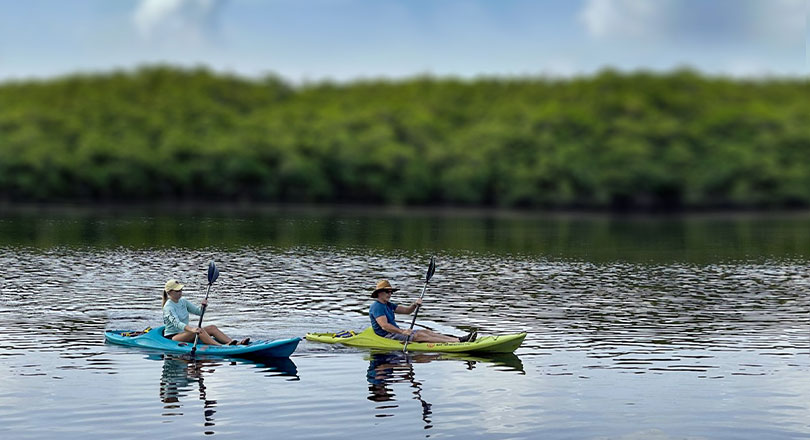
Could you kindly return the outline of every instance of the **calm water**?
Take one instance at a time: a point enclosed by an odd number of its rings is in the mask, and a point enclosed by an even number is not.
[[[0,437],[7,438],[376,438],[453,438],[790,439],[810,437],[810,216],[802,214],[761,216],[698,216],[675,218],[498,215],[437,213],[303,212],[186,212],[170,217],[157,212],[19,211],[0,214]],[[222,275],[213,288],[206,320],[234,335],[265,339],[303,336],[306,332],[364,328],[367,324],[368,291],[378,278],[389,278],[400,290],[393,298],[408,302],[418,297],[429,256],[436,255],[438,268],[427,293],[419,322],[429,328],[459,335],[474,326],[482,335],[528,331],[526,342],[513,355],[490,358],[456,355],[382,353],[304,342],[289,360],[188,359],[104,344],[104,329],[140,329],[161,324],[160,295],[164,280],[174,276],[186,284],[186,296],[197,303],[205,294],[207,260],[216,258]]]

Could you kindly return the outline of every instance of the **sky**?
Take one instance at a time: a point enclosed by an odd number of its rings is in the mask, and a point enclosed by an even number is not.
[[[806,77],[810,72],[810,0],[70,0],[0,1],[0,81],[12,79],[45,78],[80,72],[102,72],[151,64],[198,66],[255,78],[273,73],[293,82],[326,80],[347,81],[363,78],[401,78],[417,75],[454,76],[458,77],[547,75],[564,77],[591,74],[602,69],[666,71],[686,66],[712,75]]]

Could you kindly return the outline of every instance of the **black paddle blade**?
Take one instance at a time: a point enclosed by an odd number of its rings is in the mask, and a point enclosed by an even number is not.
[[[219,275],[219,272],[214,261],[212,259],[209,264],[208,271],[208,280],[209,284],[211,284],[216,281]]]
[[[430,282],[429,281],[432,277],[435,271],[436,266],[435,263],[435,257],[432,256],[429,265],[429,267],[426,274],[426,282]]]

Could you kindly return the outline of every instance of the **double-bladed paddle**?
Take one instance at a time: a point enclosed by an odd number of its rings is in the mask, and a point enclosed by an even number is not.
[[[426,278],[424,287],[419,298],[421,300],[425,293],[427,286],[435,271],[435,257],[432,256],[430,260],[429,266],[426,274]],[[413,330],[421,305],[419,304],[416,309],[410,328],[411,332]],[[406,338],[405,344],[402,352],[406,352],[409,341],[409,338]]]
[[[214,261],[211,260],[208,267],[208,287],[205,299],[206,301],[208,297],[211,289],[212,284],[216,281],[219,275],[219,272]],[[198,328],[201,328],[202,323],[204,314],[207,306],[203,303],[198,325]],[[193,346],[191,350],[191,355],[195,354],[198,341],[199,333],[196,333],[194,342]]]

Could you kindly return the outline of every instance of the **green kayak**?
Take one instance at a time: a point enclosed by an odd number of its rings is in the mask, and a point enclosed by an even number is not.
[[[407,347],[407,351],[455,353],[512,353],[520,346],[527,334],[523,333],[506,335],[481,337],[473,342],[446,342],[434,343],[410,342]],[[328,343],[340,343],[348,346],[387,350],[402,350],[404,342],[386,338],[376,335],[371,327],[361,332],[344,337],[339,336],[335,333],[309,333],[304,337],[309,341]]]

